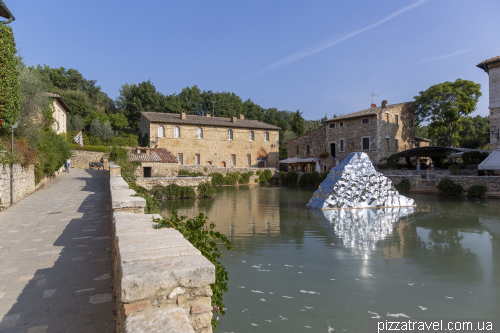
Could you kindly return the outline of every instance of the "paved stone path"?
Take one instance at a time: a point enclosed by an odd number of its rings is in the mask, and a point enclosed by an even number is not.
[[[0,213],[0,332],[26,332],[30,333],[59,332],[115,332],[115,301],[113,297],[113,286],[111,257],[109,175],[108,171],[76,169],[71,169],[71,173],[63,173],[40,189],[6,210]]]

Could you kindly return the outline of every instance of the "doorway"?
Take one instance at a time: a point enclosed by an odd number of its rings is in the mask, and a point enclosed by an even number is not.
[[[336,157],[335,152],[335,143],[331,143],[330,145],[331,151],[331,155],[334,159]]]
[[[143,169],[143,173],[145,178],[147,177],[151,177],[151,169],[153,168],[149,167],[144,167]]]
[[[263,168],[267,167],[267,159],[264,157],[260,157],[257,159],[258,165],[259,168]]]

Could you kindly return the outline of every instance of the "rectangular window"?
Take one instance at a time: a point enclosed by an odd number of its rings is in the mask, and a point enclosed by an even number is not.
[[[333,123],[328,126],[331,128],[335,128],[335,123]]]
[[[237,155],[233,154],[231,156],[231,165],[235,166],[236,164],[236,156]]]
[[[396,113],[395,118],[395,124],[398,125],[399,125],[399,117]]]
[[[344,127],[344,122],[340,122],[340,127]]]
[[[183,165],[183,154],[178,154],[178,163],[179,165]]]
[[[370,139],[368,138],[362,138],[363,150],[369,150],[370,148]]]
[[[195,165],[200,165],[200,154],[195,154]]]
[[[397,139],[395,139],[395,150],[396,152],[399,151],[399,140]]]
[[[343,152],[344,152],[344,140],[340,140],[340,151]]]
[[[249,155],[251,154],[247,155],[247,166],[250,166],[251,164],[251,155]]]
[[[326,166],[324,166],[324,171],[326,171]]]
[[[414,148],[414,144],[413,141],[410,141],[410,149],[413,148]]]
[[[386,122],[389,123],[390,121],[389,113],[386,113]]]
[[[297,155],[299,152],[299,147],[297,145],[296,150]]]
[[[369,124],[369,119],[368,118],[366,119],[362,119],[362,124]]]
[[[306,147],[306,153],[310,153],[310,147],[308,144]]]

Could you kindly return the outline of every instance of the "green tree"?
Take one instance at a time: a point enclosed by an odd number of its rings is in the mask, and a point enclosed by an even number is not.
[[[120,130],[128,126],[128,122],[126,117],[122,114],[111,114],[110,113],[109,118],[111,125],[115,131],[115,135],[117,135],[119,130]]]
[[[11,27],[0,23],[0,127],[3,133],[5,131],[10,132],[12,126],[18,119],[20,112],[20,96],[18,76],[17,61],[15,55],[17,51]]]
[[[428,130],[431,135],[437,135],[437,133],[444,133],[447,139],[447,144],[451,147],[459,141],[458,133],[462,129],[461,124],[462,117],[475,111],[478,99],[482,95],[480,91],[480,85],[468,80],[457,79],[455,82],[446,82],[434,85],[425,91],[421,91],[415,98],[415,105],[414,103],[416,125],[418,125],[425,121],[429,121]]]
[[[87,94],[82,91],[70,90],[66,90],[52,89],[51,93],[52,92],[56,93],[61,97],[71,110],[72,115],[79,115],[84,118],[86,117],[95,110],[91,100]]]
[[[111,140],[113,136],[113,132],[112,129],[111,124],[107,121],[101,123],[98,119],[94,119],[91,124],[90,127],[90,132],[92,136],[98,137],[105,142],[107,142]]]
[[[291,128],[293,132],[299,136],[303,135],[305,131],[305,122],[301,112],[298,109],[294,114],[293,112],[293,117],[291,123]]]
[[[483,117],[478,115],[475,117],[471,117],[467,116],[463,117],[461,122],[462,128],[459,134],[460,138],[460,147],[465,148],[482,149],[487,148],[488,144],[490,140],[490,135],[489,131],[490,121],[489,116]]]

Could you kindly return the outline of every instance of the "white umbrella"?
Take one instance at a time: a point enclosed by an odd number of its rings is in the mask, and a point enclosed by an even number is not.
[[[316,160],[316,172],[320,173],[321,171],[319,164],[318,160],[317,162]]]

